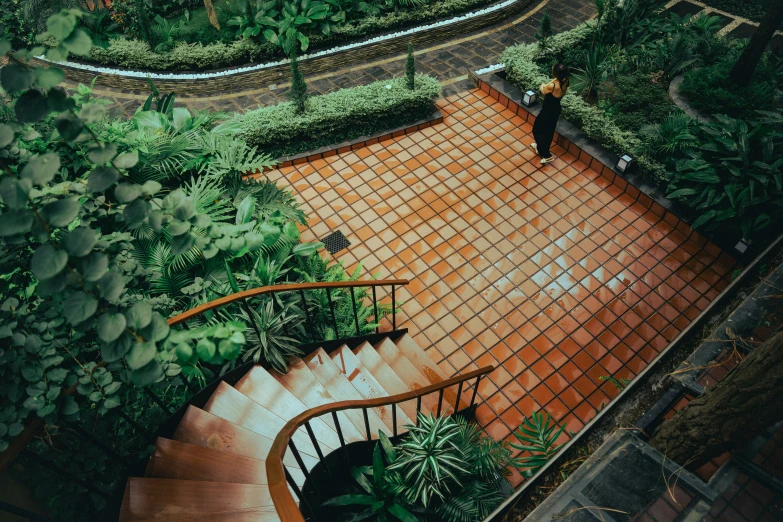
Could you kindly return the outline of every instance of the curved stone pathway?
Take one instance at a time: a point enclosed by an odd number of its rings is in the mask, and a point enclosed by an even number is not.
[[[498,62],[500,54],[505,48],[516,43],[530,42],[534,40],[542,14],[548,12],[552,20],[555,33],[567,30],[592,17],[595,13],[594,2],[590,0],[541,0],[515,18],[464,36],[427,47],[416,52],[417,71],[435,76],[442,82],[444,97],[473,88],[467,77],[467,73]],[[228,111],[241,111],[278,103],[287,100],[288,85],[270,84],[266,85],[249,85],[247,89],[228,93],[190,92],[177,92],[178,105],[195,110]],[[322,94],[342,88],[365,84],[401,75],[404,71],[405,54],[396,54],[357,63],[353,63],[326,73],[306,78],[311,94]],[[97,87],[94,92],[97,96],[111,100],[115,103],[110,109],[114,116],[131,115],[150,93],[143,91]]]

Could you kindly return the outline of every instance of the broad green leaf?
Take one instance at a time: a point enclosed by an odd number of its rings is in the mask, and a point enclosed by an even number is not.
[[[81,260],[81,272],[87,280],[92,282],[100,280],[106,275],[108,266],[108,257],[104,254],[100,252],[93,252]],[[120,276],[120,284],[122,280]]]
[[[0,85],[2,85],[3,89],[10,93],[14,93],[26,90],[32,86],[35,76],[34,70],[17,63],[11,63],[0,68]]]
[[[60,12],[49,17],[46,22],[46,26],[47,32],[56,39],[61,41],[69,37],[76,27],[77,21],[75,17],[66,13]]]
[[[60,169],[61,163],[59,155],[55,153],[46,153],[33,156],[24,167],[21,172],[22,177],[29,178],[34,183],[38,185],[44,185],[52,181]]]
[[[162,367],[157,361],[153,361],[140,369],[132,371],[131,378],[135,385],[143,387],[153,384],[161,380],[164,376]]]
[[[63,242],[66,249],[71,255],[78,257],[83,257],[90,253],[97,240],[96,232],[88,227],[78,227],[65,235]]]
[[[236,224],[239,225],[251,221],[254,215],[256,202],[254,197],[252,195],[248,195],[243,199],[238,208],[236,218]]]
[[[80,208],[78,198],[74,197],[61,199],[47,204],[41,209],[41,214],[47,222],[56,227],[64,227],[70,224],[78,216]]]
[[[45,68],[39,67],[35,69],[36,84],[42,89],[46,91],[56,86],[65,79],[65,74],[61,69],[54,67],[49,67]]]
[[[138,162],[139,158],[137,149],[129,152],[123,153],[119,155],[114,159],[113,164],[116,168],[126,170],[134,167]]]
[[[44,94],[37,90],[33,89],[25,92],[18,98],[14,106],[14,111],[18,122],[22,124],[27,123],[33,123],[43,120],[50,112],[48,102]]]
[[[58,250],[51,245],[47,243],[36,249],[31,261],[31,269],[34,275],[40,280],[50,279],[60,273],[65,267],[68,261],[68,256],[66,252]]]
[[[155,343],[151,342],[135,342],[132,346],[130,352],[126,355],[125,360],[130,369],[135,370],[139,369],[145,366],[153,360],[157,352]]]
[[[97,286],[99,291],[100,297],[109,301],[116,301],[120,296],[125,288],[125,284],[123,276],[119,272],[113,271],[105,272],[98,282]],[[94,253],[90,255],[96,255]]]
[[[125,313],[127,321],[129,327],[133,329],[139,330],[149,325],[152,320],[153,311],[151,306],[148,303],[140,302],[135,304]]]
[[[189,362],[193,355],[193,350],[192,346],[188,343],[178,343],[175,349],[175,352],[179,360],[184,363]]]
[[[184,253],[191,249],[195,244],[195,239],[190,233],[172,237],[171,243],[172,253],[175,255],[179,255]]]
[[[310,242],[308,243],[300,243],[296,245],[292,248],[291,253],[304,257],[308,257],[324,246],[323,242]]]
[[[68,322],[73,325],[78,325],[94,315],[97,309],[98,303],[94,298],[81,291],[77,291],[72,294],[65,302],[63,306],[63,314]]]
[[[28,179],[20,179],[9,176],[3,178],[0,182],[0,197],[5,205],[11,210],[18,210],[23,209],[27,205],[29,193],[32,188],[32,182]]]
[[[80,29],[77,29],[72,32],[70,36],[61,43],[70,53],[81,56],[88,56],[92,47],[92,42],[87,33]]]
[[[32,212],[26,210],[22,211],[8,212],[0,216],[0,236],[9,236],[28,232],[32,226],[34,218]]]
[[[79,111],[79,116],[85,123],[90,124],[99,122],[106,116],[106,110],[104,105],[97,103],[88,103]],[[113,144],[99,143],[95,147],[107,146],[109,145],[113,146],[116,154],[116,148]],[[113,156],[103,161],[98,161],[91,158],[95,163],[102,164],[112,159],[114,156]]]
[[[114,193],[117,200],[121,203],[128,203],[136,199],[142,195],[142,189],[140,185],[128,183],[122,183],[116,187]]]
[[[97,324],[97,333],[99,338],[103,341],[109,343],[113,342],[123,334],[127,323],[124,315],[120,313],[113,314],[111,313],[105,313],[99,317]]]
[[[221,356],[227,360],[232,360],[236,359],[239,355],[241,351],[242,345],[234,343],[231,339],[224,339],[220,341],[218,346],[218,350]]]
[[[121,335],[116,341],[102,345],[101,350],[101,356],[104,361],[109,363],[118,361],[128,353],[133,343],[132,337],[129,335]]]
[[[715,210],[711,210],[701,215],[698,219],[697,218],[691,226],[694,230],[716,217],[717,213]]]
[[[200,339],[196,346],[196,350],[200,359],[204,361],[208,361],[214,357],[216,352],[216,347],[214,343],[208,339],[204,338]]]
[[[111,161],[117,155],[117,146],[108,142],[107,144],[96,145],[90,148],[88,152],[88,156],[91,161],[98,165],[103,165]]]
[[[10,125],[4,124],[0,124],[0,148],[3,148],[11,144],[15,138],[15,133],[13,129]]]
[[[90,192],[103,192],[110,187],[120,178],[120,174],[115,168],[107,167],[97,167],[89,173],[87,187]],[[116,158],[114,163],[116,164]]]

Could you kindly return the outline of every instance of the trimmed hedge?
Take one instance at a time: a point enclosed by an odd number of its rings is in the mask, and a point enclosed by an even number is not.
[[[376,82],[368,85],[349,88],[310,98],[305,113],[297,115],[292,101],[247,112],[234,118],[240,123],[240,136],[250,144],[275,157],[293,154],[388,129],[424,118],[434,112],[434,101],[440,96],[440,85],[436,79],[423,75],[416,75],[415,90],[408,89],[404,78]]]
[[[110,40],[108,48],[93,47],[90,56],[90,60],[105,65],[163,71],[182,70],[217,69],[234,65],[247,64],[263,56],[271,55],[277,48],[271,44],[259,45],[248,40],[239,40],[230,44],[216,43],[205,45],[180,42],[172,50],[165,53],[158,53],[152,50],[148,44],[139,40],[122,38]]]
[[[284,57],[282,51],[276,46],[267,42],[260,44],[244,39],[230,43],[194,44],[179,42],[172,50],[165,53],[157,53],[145,42],[134,39],[118,38],[109,42],[108,48],[93,47],[88,61],[110,66],[157,71],[187,70],[191,71],[217,69]],[[395,30],[403,29],[449,17],[462,14],[472,9],[494,3],[495,0],[441,0],[433,3],[389,12],[379,16],[372,16],[335,28],[329,36],[316,34],[309,37],[311,50],[322,49]]]
[[[632,152],[640,170],[657,181],[663,181],[665,177],[665,166],[643,153],[641,140],[635,133],[623,130],[598,107],[588,104],[579,96],[567,93],[562,100],[562,114],[563,118],[580,128],[585,134],[616,154]],[[580,44],[591,35],[592,22],[587,22],[570,31],[561,33],[554,36],[546,53],[542,55],[537,44],[522,44],[510,47],[502,53],[501,60],[505,65],[508,80],[523,90],[531,88],[536,89],[543,83],[550,79],[535,62],[535,60],[557,55],[569,48]]]

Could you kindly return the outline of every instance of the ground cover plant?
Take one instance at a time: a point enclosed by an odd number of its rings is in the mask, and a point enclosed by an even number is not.
[[[302,53],[314,49],[325,48],[457,15],[493,2],[489,0],[229,0],[201,2],[190,0],[166,0],[162,2],[150,2],[146,0],[118,0],[107,7],[100,3],[81,22],[94,38],[94,46],[90,53],[78,59],[111,66],[152,70],[203,70],[287,58],[293,50]],[[34,26],[42,24],[49,9],[28,11],[25,19]],[[79,0],[69,0],[67,7],[79,7]],[[85,3],[81,9],[90,11]]]
[[[188,322],[188,328],[169,327],[165,319],[201,304],[247,288],[301,281],[341,281],[360,278],[361,265],[352,272],[321,257],[321,243],[301,243],[299,228],[307,222],[297,200],[288,192],[262,178],[246,181],[242,176],[275,164],[272,158],[241,137],[242,124],[229,114],[194,112],[175,106],[176,94],[154,91],[130,119],[108,119],[104,101],[93,97],[90,86],[82,85],[71,96],[59,85],[65,75],[57,67],[35,67],[30,60],[44,52],[52,61],[90,52],[91,38],[78,22],[84,12],[74,9],[52,14],[46,25],[46,46],[12,52],[12,44],[0,37],[0,51],[7,60],[0,72],[0,282],[0,452],[28,425],[43,426],[43,435],[30,445],[18,473],[29,482],[57,520],[87,520],[103,508],[128,464],[147,458],[156,428],[169,414],[210,380],[246,361],[260,362],[285,372],[288,355],[296,354],[300,344],[356,333],[350,292],[332,291],[338,331],[325,309],[326,295],[308,292],[305,304],[284,294],[273,299],[261,297],[242,307],[226,307]],[[389,307],[381,305],[376,318],[366,288],[356,290],[362,332],[370,332]],[[306,306],[313,328],[304,328]],[[53,472],[47,465],[57,466],[71,475]]]
[[[597,0],[598,18],[573,30],[543,39],[538,44],[520,45],[507,49],[502,56],[508,79],[521,87],[534,89],[548,78],[553,63],[564,63],[573,70],[569,92],[563,100],[563,117],[616,154],[632,153],[638,170],[662,187],[664,193],[691,208],[691,226],[724,233],[731,237],[751,241],[778,216],[782,200],[780,192],[783,171],[774,151],[779,148],[780,116],[779,102],[781,74],[780,60],[768,52],[750,58],[748,41],[731,41],[717,36],[718,20],[711,16],[683,17],[662,12],[660,4],[632,0],[623,3]],[[680,92],[696,107],[717,117],[713,123],[692,120],[676,107],[667,94],[671,80],[683,74]],[[747,85],[734,85],[732,76],[740,61],[749,73]],[[756,42],[751,48],[764,50]]]

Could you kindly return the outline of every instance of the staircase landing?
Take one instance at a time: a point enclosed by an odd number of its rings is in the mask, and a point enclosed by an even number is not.
[[[427,353],[448,376],[491,363],[499,367],[480,387],[480,396],[487,401],[477,413],[490,435],[503,439],[526,415],[543,408],[576,432],[619,392],[615,386],[599,378],[632,379],[727,286],[735,260],[696,233],[687,237],[652,210],[637,202],[637,194],[622,191],[559,147],[552,148],[559,159],[541,169],[529,147],[531,126],[478,89],[442,99],[438,107],[445,116],[444,123],[360,149],[271,172],[268,178],[294,190],[311,217],[303,241],[322,237],[341,229],[353,245],[334,256],[350,268],[361,260],[368,273],[412,280],[396,297],[404,302],[397,326],[407,327],[420,347],[432,347]]]

